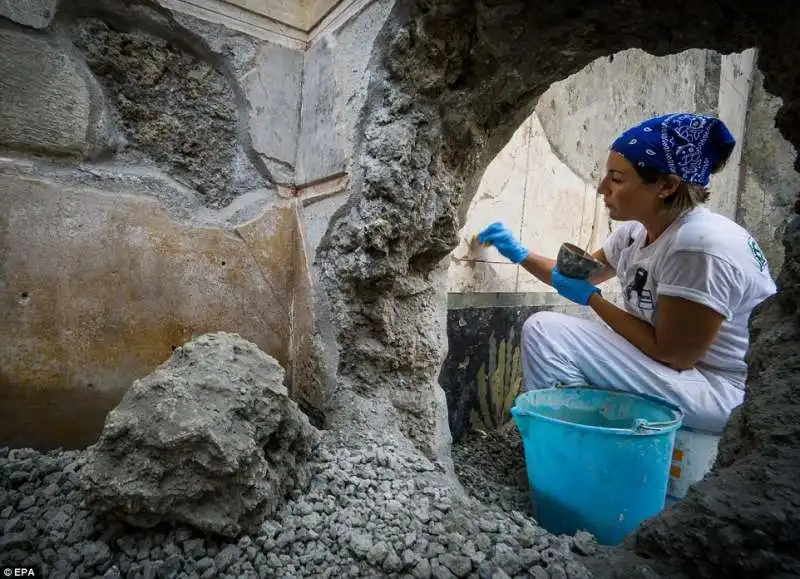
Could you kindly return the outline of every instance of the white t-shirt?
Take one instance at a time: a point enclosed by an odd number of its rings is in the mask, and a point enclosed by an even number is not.
[[[712,345],[697,365],[699,371],[723,376],[739,388],[744,388],[746,373],[745,357],[748,349],[748,323],[753,308],[777,291],[765,257],[755,240],[747,231],[729,219],[703,208],[695,208],[671,224],[655,242],[645,247],[647,234],[644,226],[634,221],[623,223],[606,241],[603,248],[608,262],[615,270],[621,284],[626,311],[652,324],[660,295],[675,296],[703,304],[726,317]]]

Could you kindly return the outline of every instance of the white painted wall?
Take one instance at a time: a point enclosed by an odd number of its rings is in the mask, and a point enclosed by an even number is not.
[[[739,54],[723,55],[720,68],[717,113],[737,139],[737,143],[724,170],[713,177],[711,190],[712,194],[707,206],[712,210],[735,219],[739,195],[742,153],[748,136],[746,132],[746,122],[755,65],[755,50],[749,50]],[[774,137],[780,139],[776,131]]]
[[[470,248],[471,237],[492,221],[502,221],[511,228],[530,249],[554,257],[562,240],[570,240],[584,246],[598,240],[592,229],[597,201],[594,186],[587,183],[558,158],[552,149],[538,116],[535,112],[518,129],[508,144],[488,167],[468,213],[460,244],[452,253],[449,274],[449,291],[454,292],[523,292],[546,291],[550,288],[504,258],[493,248]],[[598,210],[599,222],[596,229],[607,232],[608,224],[604,214]]]

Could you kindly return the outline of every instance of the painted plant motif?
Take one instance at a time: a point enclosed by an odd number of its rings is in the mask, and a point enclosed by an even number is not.
[[[520,392],[522,379],[519,347],[515,341],[515,332],[512,328],[507,338],[497,341],[493,332],[489,339],[488,369],[486,362],[480,366],[476,376],[477,386],[477,401],[471,412],[470,419],[473,428],[488,431],[497,430],[511,419],[510,411],[516,397]]]

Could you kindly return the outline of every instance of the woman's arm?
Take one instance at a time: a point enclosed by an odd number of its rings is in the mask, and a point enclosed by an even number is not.
[[[669,296],[659,296],[658,305],[653,326],[614,305],[595,293],[589,300],[589,306],[615,331],[648,356],[679,371],[693,368],[699,359],[705,354],[712,343],[724,319],[722,315],[711,309],[698,303],[681,298]]]
[[[552,285],[551,274],[552,269],[556,266],[556,261],[533,252],[530,252],[527,257],[520,265],[527,271],[548,285]],[[603,270],[588,280],[593,284],[600,284],[616,275],[615,271],[608,262],[603,249],[600,249],[592,254],[594,258],[602,262],[605,266]]]
[[[549,285],[552,285],[551,276],[551,271],[555,265],[556,261],[531,251],[525,259],[525,260],[519,264],[526,270],[541,281]]]

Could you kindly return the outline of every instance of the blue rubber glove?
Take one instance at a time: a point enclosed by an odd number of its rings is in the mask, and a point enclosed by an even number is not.
[[[555,266],[551,272],[551,279],[553,287],[557,290],[558,294],[580,305],[587,305],[592,294],[596,293],[600,293],[600,290],[587,281],[579,279],[567,277],[560,273]]]
[[[495,246],[498,251],[505,257],[515,263],[520,263],[524,261],[529,254],[529,250],[522,246],[513,234],[503,223],[495,222],[490,225],[478,234],[478,241],[481,243],[487,243]]]

